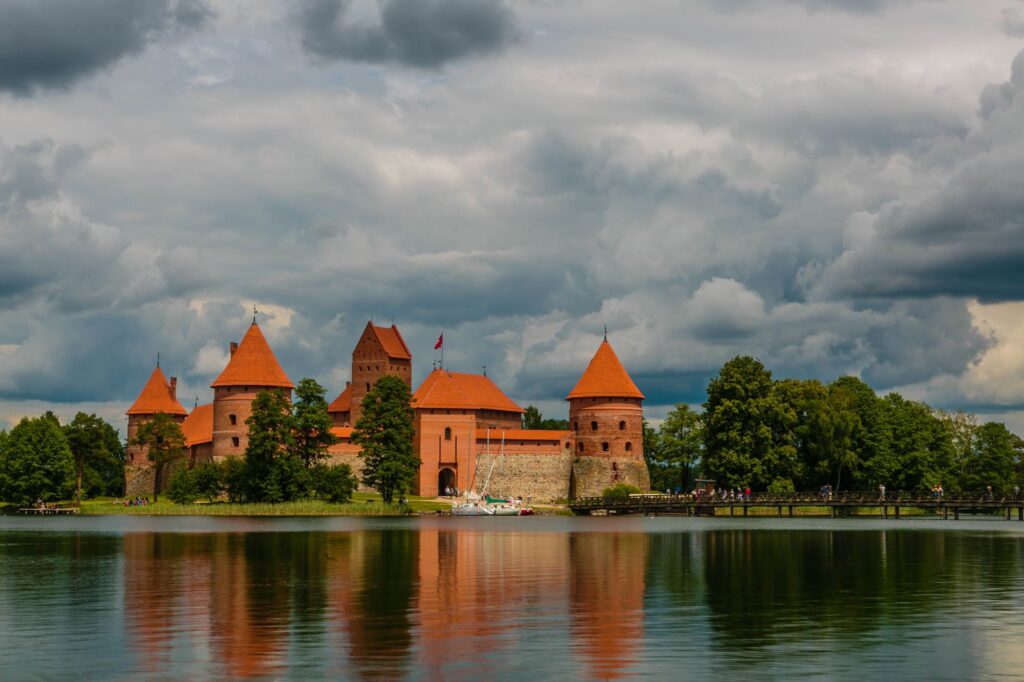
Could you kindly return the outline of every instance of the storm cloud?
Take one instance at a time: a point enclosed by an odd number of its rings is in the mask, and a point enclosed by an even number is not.
[[[141,52],[150,42],[173,33],[192,30],[204,24],[211,14],[202,0],[0,0],[0,88],[23,96],[39,88],[66,88],[81,79],[113,65],[124,57]]]
[[[379,7],[379,21],[361,22],[349,19],[351,0],[304,0],[298,18],[302,33],[302,44],[309,54],[320,60],[348,60],[360,62],[393,62],[420,68],[434,68],[465,57],[496,52],[514,41],[517,35],[513,13],[499,0],[381,0]]]

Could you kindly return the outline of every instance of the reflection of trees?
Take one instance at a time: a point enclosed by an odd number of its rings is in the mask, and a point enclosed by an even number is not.
[[[417,590],[416,573],[420,538],[416,531],[386,531],[368,531],[361,534],[364,544],[360,572],[361,585],[352,598],[352,610],[347,615],[351,666],[359,676],[376,679],[400,677],[404,673],[412,644],[412,609]]]
[[[642,533],[572,533],[569,541],[571,575],[570,586],[571,631],[574,648],[588,664],[587,678],[612,679],[621,676],[632,662],[643,637],[644,574],[650,536]]]
[[[719,645],[738,650],[790,641],[829,637],[854,645],[882,627],[911,627],[922,618],[956,615],[951,605],[964,594],[980,590],[1010,590],[1022,562],[1013,543],[958,533],[911,531],[852,532],[848,531],[770,531],[732,530],[702,533],[707,604]]]

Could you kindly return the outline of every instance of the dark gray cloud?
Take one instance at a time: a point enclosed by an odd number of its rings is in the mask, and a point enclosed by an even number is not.
[[[1024,52],[1014,60],[1010,81],[984,88],[979,106],[983,127],[959,146],[954,169],[921,198],[898,199],[885,205],[839,257],[826,267],[813,290],[829,296],[860,297],[923,297],[946,295],[978,298],[984,301],[1007,301],[1024,299],[1024,178],[1019,170],[1024,166],[1024,143],[1020,135],[1024,119]]]
[[[878,12],[890,6],[912,2],[922,2],[927,0],[704,0],[707,5],[720,12],[731,12],[754,9],[766,9],[786,4],[800,6],[811,12],[825,10],[837,10],[855,13],[871,13]]]
[[[350,0],[305,0],[301,7],[298,19],[301,29],[303,46],[310,55],[322,60],[346,60],[364,62],[394,62],[421,68],[434,68],[465,57],[496,52],[516,40],[517,32],[514,16],[501,0],[381,0],[379,23],[362,23],[349,19]]]
[[[210,11],[202,0],[0,0],[0,89],[24,96],[39,88],[66,88],[81,79],[113,65],[126,56],[141,52],[149,42],[172,33],[198,28],[210,17]]]

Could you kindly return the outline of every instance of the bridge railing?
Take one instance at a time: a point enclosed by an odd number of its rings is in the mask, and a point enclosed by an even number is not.
[[[677,495],[656,493],[631,495],[627,498],[581,497],[569,501],[569,506],[603,508],[634,508],[639,506],[706,505],[722,506],[733,505],[764,505],[853,504],[866,505],[870,504],[937,505],[979,506],[1024,503],[1024,495],[1019,492],[987,491],[941,495],[928,491],[886,491],[884,498],[879,491],[841,491],[827,495],[816,491],[779,494],[760,492],[751,494],[749,498],[740,495],[729,497],[718,494],[704,495],[683,494]]]

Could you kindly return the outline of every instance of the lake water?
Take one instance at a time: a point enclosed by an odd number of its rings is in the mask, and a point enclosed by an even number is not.
[[[105,680],[174,679],[407,679],[548,680],[621,678],[731,680],[790,677],[857,680],[918,679],[1024,679],[1024,523],[1008,521],[753,520],[640,518],[407,519],[27,518],[0,517],[0,679]]]

